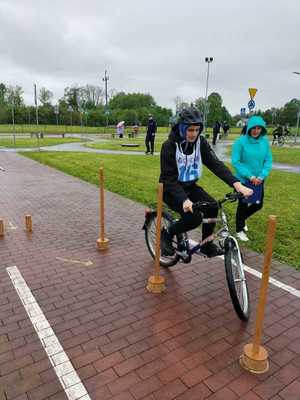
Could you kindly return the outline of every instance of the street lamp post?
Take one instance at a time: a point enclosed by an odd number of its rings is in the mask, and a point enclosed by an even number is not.
[[[78,109],[80,118],[81,134],[81,138],[83,135],[83,108],[80,106]]]
[[[58,127],[58,122],[59,108],[59,104],[56,104],[54,107],[54,112],[56,116],[56,123]]]
[[[14,147],[16,150],[16,144],[15,129],[15,122],[14,107],[14,97],[12,97],[12,102],[11,106],[12,106],[11,112],[12,110],[12,114],[13,130],[13,135]]]
[[[73,109],[71,105],[69,105],[68,110],[70,113],[70,130],[72,133],[72,115]]]
[[[37,88],[35,83],[34,86],[34,98],[36,113],[36,118],[37,132],[37,136],[38,148],[40,152],[40,140],[39,123],[38,107],[37,92]]]
[[[205,100],[205,104],[204,121],[204,133],[206,130],[207,124],[208,106],[207,101],[208,103],[208,87],[209,77],[210,63],[213,61],[213,57],[205,57],[205,61],[207,64],[207,72],[206,85]]]
[[[108,74],[107,76],[107,72],[105,69],[105,75],[102,79],[105,83],[105,106],[106,122],[106,129],[108,126],[108,116],[109,112],[108,107],[108,87],[107,83],[109,79]]]
[[[300,111],[300,104],[298,109],[297,116],[297,123],[296,132],[294,138],[294,143],[296,144],[299,131],[299,127]],[[296,71],[294,71],[293,74],[300,75],[300,72]]]

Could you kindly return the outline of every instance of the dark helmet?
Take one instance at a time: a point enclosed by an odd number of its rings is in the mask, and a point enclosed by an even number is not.
[[[194,108],[195,107],[191,107],[189,108],[185,108],[181,111],[179,113],[176,118],[175,123],[176,124],[181,124],[181,123],[189,125],[200,125],[202,131],[203,125],[203,123],[202,116],[198,109]]]

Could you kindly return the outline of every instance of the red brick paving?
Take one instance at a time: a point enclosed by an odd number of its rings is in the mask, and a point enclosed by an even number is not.
[[[106,193],[107,207],[106,211],[107,235],[111,241],[107,253],[98,253],[95,244],[98,235],[98,188],[18,155],[0,153],[0,164],[7,170],[0,173],[0,203],[1,217],[6,221],[6,236],[0,243],[0,400],[58,400],[66,397],[5,269],[14,265],[18,267],[82,380],[92,399],[111,400],[204,400],[259,400],[263,399],[284,400],[300,400],[300,300],[276,287],[270,286],[263,341],[270,354],[270,372],[260,376],[251,375],[241,369],[237,361],[244,344],[250,341],[254,325],[254,311],[248,325],[240,322],[233,311],[227,290],[222,262],[218,259],[211,260],[195,259],[190,265],[178,265],[169,271],[163,271],[167,284],[167,292],[158,296],[147,293],[145,285],[153,270],[153,262],[147,252],[141,228],[143,221],[143,206],[111,193]],[[272,276],[300,290],[299,272],[274,260],[272,264]],[[260,282],[254,276],[248,276],[252,307],[255,311]],[[246,261],[250,267],[261,269],[263,256],[247,250]],[[28,212],[33,218],[33,234],[28,236],[24,231],[23,218]],[[94,262],[90,267],[58,261],[56,257]],[[17,229],[9,229],[9,220]]]

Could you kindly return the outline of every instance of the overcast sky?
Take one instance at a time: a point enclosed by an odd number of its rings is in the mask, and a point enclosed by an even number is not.
[[[103,85],[102,78],[107,68],[109,76],[109,87],[118,91],[151,93],[159,105],[174,108],[174,99],[177,95],[189,102],[205,94],[207,66],[204,60],[206,56],[214,56],[209,81],[209,92],[216,91],[222,95],[225,105],[231,113],[238,113],[241,107],[246,105],[249,99],[248,87],[256,87],[258,91],[255,98],[258,108],[264,109],[274,106],[280,106],[294,97],[300,98],[300,75],[294,75],[291,71],[300,71],[300,0],[251,1],[233,0],[95,0],[0,0],[0,82],[23,86],[26,103],[33,104],[33,82],[50,89],[56,98],[62,97],[65,86],[90,84]]]

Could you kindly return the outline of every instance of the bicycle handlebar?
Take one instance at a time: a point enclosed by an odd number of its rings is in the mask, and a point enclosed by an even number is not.
[[[219,209],[221,205],[226,202],[234,202],[240,199],[244,198],[243,194],[235,192],[230,193],[226,194],[224,198],[218,201],[212,202],[201,201],[193,203],[193,210],[202,210],[209,206],[213,205],[217,205]]]

